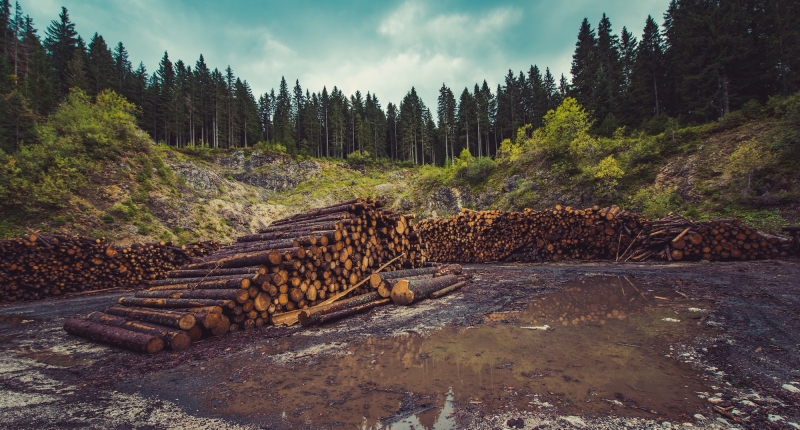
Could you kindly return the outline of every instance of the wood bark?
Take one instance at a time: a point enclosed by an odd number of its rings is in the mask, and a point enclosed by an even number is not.
[[[446,275],[441,277],[428,279],[416,280],[401,280],[394,285],[391,292],[391,298],[394,303],[400,305],[409,305],[415,302],[428,297],[431,293],[459,282],[458,277],[454,275]]]
[[[167,348],[177,351],[184,350],[190,346],[191,340],[186,331],[171,328],[149,323],[134,320],[130,320],[123,317],[107,314],[100,312],[93,312],[87,316],[88,320],[96,323],[123,328],[129,330],[157,336],[161,338]]]
[[[137,320],[180,329],[187,330],[196,324],[196,320],[193,314],[189,313],[179,312],[146,308],[142,308],[115,306],[106,308],[105,313]]]
[[[160,337],[117,327],[100,324],[94,322],[73,318],[69,318],[64,325],[64,329],[69,333],[90,339],[99,342],[121,347],[139,352],[145,352],[151,354],[158,352],[164,348],[164,342]]]

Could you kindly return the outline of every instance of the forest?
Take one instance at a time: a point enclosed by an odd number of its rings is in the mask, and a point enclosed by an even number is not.
[[[781,0],[672,0],[660,23],[652,16],[646,18],[638,39],[627,27],[615,34],[610,17],[603,15],[595,28],[587,17],[580,23],[569,77],[554,77],[549,68],[532,65],[525,71],[510,71],[494,89],[484,81],[456,91],[443,83],[437,100],[428,106],[412,87],[401,101],[387,103],[384,108],[375,93],[358,91],[348,96],[340,88],[304,89],[298,79],[292,84],[282,77],[276,89],[256,96],[245,78],[236,76],[230,64],[222,70],[207,64],[202,54],[192,65],[180,59],[173,61],[165,51],[156,71],[149,72],[141,61],[135,68],[122,41],[112,45],[96,32],[87,40],[80,36],[65,7],[40,35],[32,19],[24,13],[18,2],[0,1],[0,157],[37,143],[36,125],[54,113],[76,87],[93,99],[111,89],[132,103],[137,124],[157,142],[176,147],[235,148],[253,146],[259,143],[299,155],[344,158],[357,151],[360,156],[407,161],[416,164],[448,164],[466,148],[474,156],[496,156],[504,139],[515,139],[518,129],[528,124],[539,129],[547,112],[555,109],[569,96],[589,111],[593,136],[661,133],[671,121],[686,125],[707,123],[752,103],[764,103],[771,96],[792,94],[800,90],[800,11],[800,2]]]

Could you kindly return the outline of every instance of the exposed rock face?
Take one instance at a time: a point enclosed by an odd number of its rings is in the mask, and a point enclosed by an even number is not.
[[[228,181],[213,170],[202,168],[191,162],[181,162],[179,163],[168,163],[178,177],[182,177],[191,188],[205,195],[214,195],[219,194],[224,183]]]
[[[296,161],[286,156],[266,153],[252,152],[248,158],[243,151],[238,151],[217,160],[217,164],[226,170],[230,171],[231,177],[240,182],[274,191],[284,191],[294,188],[300,183],[308,179],[320,170],[319,164],[314,161]]]

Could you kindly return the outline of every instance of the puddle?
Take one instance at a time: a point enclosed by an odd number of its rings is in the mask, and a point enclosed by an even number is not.
[[[289,427],[402,428],[447,429],[456,427],[455,409],[475,408],[485,413],[519,410],[598,416],[614,415],[678,419],[681,414],[691,415],[705,404],[695,393],[706,390],[699,375],[687,365],[664,356],[669,350],[669,343],[693,338],[702,332],[696,321],[703,315],[695,310],[709,305],[691,300],[668,288],[642,287],[623,277],[591,277],[565,285],[562,292],[544,295],[529,302],[523,311],[485,314],[485,323],[474,327],[448,328],[431,332],[428,336],[410,335],[386,339],[372,337],[349,345],[344,355],[320,355],[301,358],[286,366],[267,362],[256,372],[249,372],[246,382],[234,377],[220,382],[211,393],[200,393],[207,413],[226,416],[265,417],[282,420]],[[208,370],[222,375],[242,366],[222,361]]]

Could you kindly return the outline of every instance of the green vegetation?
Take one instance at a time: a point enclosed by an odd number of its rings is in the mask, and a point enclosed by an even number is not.
[[[71,196],[88,183],[90,175],[97,174],[110,162],[117,160],[125,154],[134,153],[147,154],[150,146],[148,138],[136,126],[134,115],[135,107],[120,96],[110,91],[101,92],[94,104],[80,89],[70,94],[61,107],[42,124],[36,126],[36,141],[20,146],[18,150],[9,154],[0,150],[0,211],[4,213],[21,213],[42,215],[66,206]]]

